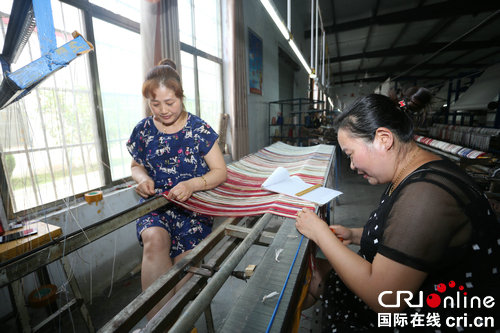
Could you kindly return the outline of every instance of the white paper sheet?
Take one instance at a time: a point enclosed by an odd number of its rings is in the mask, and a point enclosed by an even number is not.
[[[301,196],[296,196],[297,193],[306,189],[314,185],[315,184],[309,184],[305,182],[297,176],[290,176],[287,169],[278,166],[262,185],[263,188],[269,191],[275,192],[310,201],[322,205],[327,203],[342,193],[338,191],[324,187],[320,187],[312,191]]]

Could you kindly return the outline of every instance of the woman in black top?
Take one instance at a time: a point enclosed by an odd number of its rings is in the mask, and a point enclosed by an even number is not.
[[[323,297],[323,329],[329,332],[342,332],[382,330],[413,331],[475,331],[480,327],[488,327],[489,332],[500,326],[499,310],[500,294],[500,227],[488,202],[474,182],[460,168],[432,153],[419,148],[413,140],[413,124],[408,112],[415,112],[430,101],[430,92],[421,88],[400,106],[386,96],[372,94],[359,100],[337,118],[338,142],[351,161],[349,165],[372,184],[390,183],[380,199],[379,206],[371,215],[364,228],[347,228],[340,225],[334,225],[335,234],[329,231],[328,226],[310,210],[299,212],[296,223],[297,229],[319,246],[333,268],[326,282]],[[359,254],[352,252],[345,244],[360,244]]]

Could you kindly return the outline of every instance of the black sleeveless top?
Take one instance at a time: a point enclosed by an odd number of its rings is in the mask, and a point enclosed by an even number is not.
[[[423,307],[406,308],[407,324],[398,326],[393,322],[385,330],[403,332],[407,331],[446,332],[477,331],[473,321],[477,317],[492,317],[496,329],[500,328],[500,288],[500,226],[486,198],[471,178],[453,163],[447,160],[439,160],[424,164],[405,178],[389,197],[388,187],[381,197],[379,206],[371,215],[363,230],[359,254],[371,263],[377,253],[398,262],[429,274],[416,295],[421,291],[423,296]],[[333,271],[328,279],[324,295],[322,328],[324,332],[382,331],[379,314],[375,313],[346,287]],[[436,300],[435,295],[442,301],[436,308],[430,307],[426,297]],[[486,307],[483,302],[488,295],[493,298],[494,307]],[[412,318],[420,315],[420,322],[411,322]],[[412,303],[417,304],[418,299],[415,295]],[[474,306],[469,306],[473,297],[475,301]],[[481,331],[496,331],[491,328]],[[491,298],[486,305],[492,305]]]
[[[407,312],[439,313],[442,321],[453,315],[473,317],[474,314],[491,315],[495,316],[495,327],[500,327],[500,297],[500,226],[485,196],[469,176],[453,163],[447,160],[439,160],[424,164],[405,178],[389,197],[387,188],[381,198],[379,207],[373,212],[363,230],[359,254],[372,263],[376,252],[397,262],[428,273],[427,277],[420,289],[424,296],[424,309],[407,309]],[[442,302],[438,308],[431,308],[425,298],[432,294],[438,295]],[[483,305],[477,306],[478,298],[481,302],[487,296],[493,297],[495,306],[488,308]],[[475,296],[475,303],[470,307],[470,300]],[[445,309],[443,302],[447,296],[447,306]],[[469,300],[468,306],[463,304]]]

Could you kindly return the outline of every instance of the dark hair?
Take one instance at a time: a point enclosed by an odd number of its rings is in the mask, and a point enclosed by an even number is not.
[[[142,89],[142,93],[145,98],[155,98],[152,92],[161,85],[173,90],[176,96],[182,100],[184,98],[184,94],[180,77],[176,69],[176,65],[172,60],[168,59],[163,59],[153,68],[147,73],[145,82],[143,84]]]
[[[418,112],[425,108],[429,103],[432,96],[429,90],[420,87],[414,94],[410,96],[409,102],[400,103],[393,100],[386,96],[377,94],[371,94],[357,100],[338,116],[335,121],[335,127],[337,131],[340,129],[347,129],[355,136],[365,139],[370,142],[374,140],[376,131],[379,127],[387,127],[401,142],[410,142],[413,137],[414,124],[409,112]]]
[[[425,109],[425,108],[430,102],[432,98],[432,95],[429,90],[421,87],[412,87],[408,89],[403,93],[403,100],[410,111],[418,112]]]
[[[158,66],[166,65],[171,67],[175,70],[177,70],[175,62],[170,59],[166,58],[161,60],[160,60],[157,65]]]

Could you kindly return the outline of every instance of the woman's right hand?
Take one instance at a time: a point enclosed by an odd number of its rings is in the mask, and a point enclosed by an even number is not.
[[[147,198],[155,194],[155,186],[154,182],[151,178],[147,178],[138,183],[138,184],[135,190],[141,197],[146,198]]]
[[[351,228],[348,228],[341,225],[334,225],[330,226],[330,228],[335,234],[339,239],[341,239],[344,245],[348,245],[352,243],[353,243],[353,232]]]

